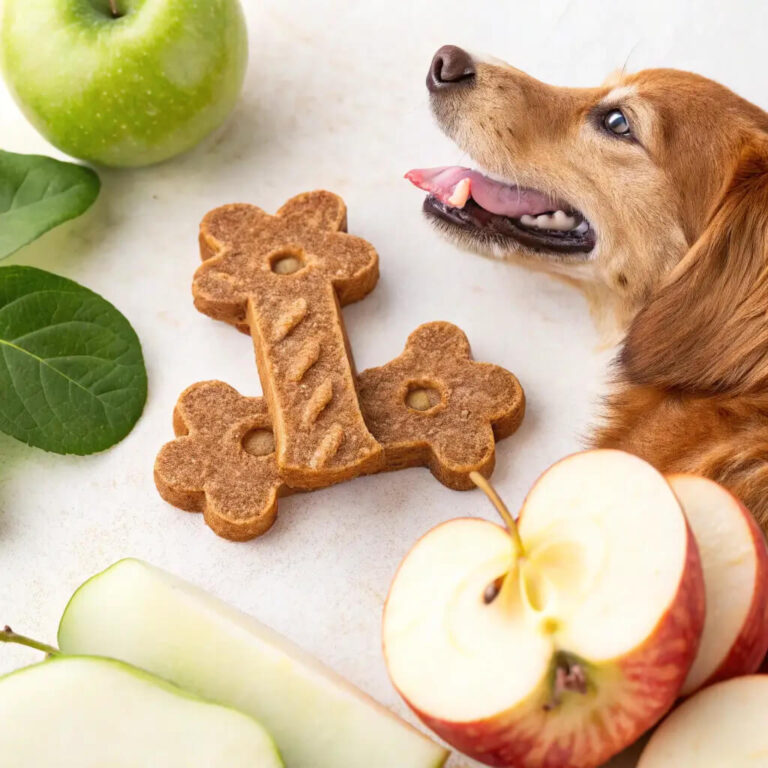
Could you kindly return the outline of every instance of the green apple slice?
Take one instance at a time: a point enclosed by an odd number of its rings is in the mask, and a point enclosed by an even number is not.
[[[122,560],[78,588],[62,616],[58,638],[64,653],[107,655],[141,667],[203,697],[249,713],[271,731],[289,768],[435,768],[444,764],[447,752],[268,628],[191,585],[139,560]]]
[[[272,739],[254,719],[233,709],[206,702],[134,667],[110,659],[62,656],[16,671],[0,679],[0,764],[5,768],[106,768],[279,768],[283,765]]]

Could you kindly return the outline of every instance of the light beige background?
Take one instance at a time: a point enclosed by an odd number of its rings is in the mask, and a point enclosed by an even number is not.
[[[250,395],[260,391],[248,338],[195,312],[189,283],[198,261],[195,230],[205,210],[228,201],[250,201],[272,211],[294,193],[323,186],[342,195],[349,205],[349,230],[372,241],[380,252],[382,280],[373,294],[344,313],[359,369],[385,362],[398,354],[409,332],[422,322],[444,318],[466,330],[477,358],[502,364],[517,373],[528,394],[528,416],[519,433],[499,446],[495,483],[514,508],[538,473],[559,457],[578,449],[597,408],[609,354],[600,350],[584,303],[578,293],[542,275],[464,254],[439,239],[420,217],[421,194],[400,178],[411,167],[467,162],[431,123],[423,81],[433,50],[448,41],[501,56],[538,77],[559,84],[592,85],[617,67],[678,66],[716,77],[758,103],[768,107],[764,31],[768,26],[768,6],[756,1],[678,0],[608,3],[601,0],[477,1],[246,0],[252,56],[243,98],[229,123],[190,154],[160,166],[136,171],[101,171],[104,192],[88,215],[55,231],[7,262],[43,267],[82,282],[112,300],[130,319],[142,339],[149,375],[149,398],[144,416],[126,441],[102,455],[85,458],[51,456],[0,435],[0,621],[51,642],[68,595],[87,577],[125,555],[140,557],[190,579],[277,628],[403,716],[410,716],[388,682],[379,647],[381,606],[395,568],[416,538],[438,522],[458,515],[493,516],[480,494],[449,492],[422,469],[373,477],[283,501],[279,522],[267,536],[245,545],[216,539],[197,516],[180,512],[160,501],[152,481],[152,463],[159,446],[171,437],[171,412],[179,391],[198,379],[221,378]],[[0,87],[0,147],[21,152],[51,152],[28,125]],[[0,673],[38,658],[24,649],[1,647]]]

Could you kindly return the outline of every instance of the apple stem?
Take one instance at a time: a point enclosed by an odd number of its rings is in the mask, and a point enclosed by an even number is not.
[[[17,644],[32,648],[43,652],[50,656],[57,655],[61,652],[57,648],[16,633],[7,624],[0,632],[0,642]]]
[[[525,556],[525,550],[516,521],[490,482],[477,471],[471,471],[469,476],[476,486],[482,490],[497,510],[504,522],[513,540],[516,551],[515,555],[517,559]]]
[[[117,0],[109,0],[110,11],[113,17],[114,18],[118,18],[122,15],[119,11],[117,7]]]

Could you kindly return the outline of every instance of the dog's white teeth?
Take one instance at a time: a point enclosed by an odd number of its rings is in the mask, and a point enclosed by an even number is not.
[[[469,178],[464,178],[456,185],[451,195],[448,199],[448,204],[453,207],[462,208],[465,206],[470,195],[470,191],[471,183]]]
[[[568,231],[575,228],[577,224],[577,219],[561,210],[557,210],[551,217],[551,221],[550,228],[559,231]]]
[[[543,214],[536,216],[524,215],[520,218],[520,222],[525,226],[556,231],[568,231],[577,227],[577,219],[561,210],[558,210],[551,214]]]
[[[523,225],[540,229],[552,229],[556,228],[554,216],[549,214],[542,214],[537,216],[527,215],[523,215],[520,219],[520,221]]]
[[[589,228],[589,224],[586,220],[582,220],[579,224],[575,229],[574,232],[578,234],[582,234],[586,233]]]

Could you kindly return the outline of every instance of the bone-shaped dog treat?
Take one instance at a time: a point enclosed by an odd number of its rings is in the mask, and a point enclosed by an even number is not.
[[[397,358],[384,366],[364,371],[358,378],[358,389],[364,417],[370,431],[384,447],[386,469],[426,465],[441,483],[453,489],[466,490],[475,487],[468,474],[474,470],[490,476],[495,464],[495,441],[511,435],[518,427],[524,415],[524,393],[515,376],[499,366],[473,361],[467,337],[458,327],[445,322],[434,322],[420,326],[409,336],[404,352]]]
[[[355,387],[353,363],[339,306],[361,299],[374,287],[378,277],[378,258],[375,249],[365,240],[346,234],[346,206],[338,196],[320,190],[292,198],[273,217],[253,205],[230,205],[215,209],[204,217],[200,231],[201,254],[204,262],[195,275],[193,286],[195,305],[201,312],[251,331],[260,377],[274,427],[276,457],[282,476],[292,487],[311,489],[383,468],[382,448],[367,429],[361,413]]]
[[[452,324],[439,322],[423,325],[410,335],[403,354],[387,365],[363,372],[358,378],[361,407],[373,436],[383,445],[386,471],[420,465],[428,466],[436,478],[453,489],[473,488],[469,473],[475,470],[489,476],[495,460],[495,441],[514,433],[524,414],[524,394],[515,376],[498,366],[472,361],[466,335]],[[179,438],[165,445],[155,464],[155,480],[162,497],[179,508],[203,512],[209,527],[225,538],[240,540],[263,534],[275,519],[278,497],[291,491],[271,449],[268,417],[263,399],[243,397],[223,382],[205,382],[191,386],[180,397],[174,416],[174,428]]]

